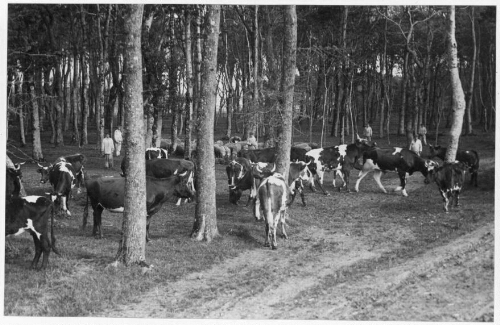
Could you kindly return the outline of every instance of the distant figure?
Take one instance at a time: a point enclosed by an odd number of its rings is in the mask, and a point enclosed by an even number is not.
[[[258,145],[257,140],[255,137],[253,132],[250,132],[247,141],[248,149],[253,150],[257,149]]]
[[[409,149],[410,150],[414,152],[419,156],[421,155],[422,149],[422,143],[420,139],[420,135],[418,135],[416,139],[415,137],[410,144]]]
[[[371,141],[373,133],[371,126],[368,124],[367,123],[364,127],[364,131],[363,134],[369,142],[370,141]]]
[[[120,126],[118,126],[114,133],[114,136],[116,156],[120,156],[121,148],[123,140]]]
[[[426,136],[427,130],[424,124],[421,124],[419,129],[418,134],[421,138],[424,145],[427,145]]]
[[[102,146],[101,150],[105,158],[105,168],[113,168],[113,159],[114,143],[112,139],[110,137],[109,133],[106,133],[105,137],[102,142]]]

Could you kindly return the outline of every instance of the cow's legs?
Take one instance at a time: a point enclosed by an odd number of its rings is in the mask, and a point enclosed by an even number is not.
[[[455,192],[454,190],[455,202],[456,200],[455,205],[457,207],[461,206],[460,205],[459,200],[460,193],[460,190],[456,190]]]
[[[266,220],[265,229],[265,234],[266,232],[264,247],[269,247],[270,245],[270,229],[269,224]]]
[[[361,181],[371,170],[372,169],[362,169],[359,173],[358,178],[355,185],[355,191],[358,192],[359,192],[359,185]],[[377,182],[377,178],[376,180],[375,175],[374,173],[374,178]],[[384,188],[382,187],[384,186],[381,187],[381,183],[379,186],[379,187]],[[386,192],[385,189],[382,190],[385,192]],[[379,177],[380,179],[380,176]]]
[[[402,195],[406,197],[408,195],[405,188],[406,186],[407,181],[406,172],[398,172],[398,174],[400,178],[400,186],[397,187],[393,190],[396,191],[400,190],[402,191]]]
[[[51,251],[51,245],[49,240],[47,236],[42,235],[40,239],[40,243],[42,248],[43,257],[42,260],[42,264],[41,269],[45,269],[47,267],[50,253]]]
[[[35,255],[33,261],[32,259],[31,267],[32,269],[36,269],[41,255],[43,250],[42,248],[42,244],[40,240],[35,233],[30,231],[32,235],[34,241],[35,249]]]
[[[103,238],[101,225],[103,208],[99,203],[97,206],[93,208],[94,212],[93,213],[93,236],[95,236],[100,239]]]
[[[278,223],[280,219],[278,215],[275,215],[274,214],[273,219],[268,221],[270,229],[269,228],[269,232],[271,237],[271,247],[273,250],[277,249],[277,245],[276,232],[278,224]]]
[[[180,206],[182,200],[183,199],[179,197],[176,203],[176,206]]]
[[[288,239],[288,237],[285,229],[286,221],[286,211],[280,211],[280,219],[282,235],[282,238],[287,239]]]
[[[149,234],[149,230],[151,219],[151,215],[149,215],[147,216],[146,231],[146,243],[150,241],[151,240]]]
[[[383,172],[379,170],[375,170],[373,176],[374,179],[381,190],[385,193],[387,193],[386,189],[384,187],[381,182],[381,177],[383,173]]]
[[[340,188],[339,186],[339,193],[340,191],[343,186],[346,190],[346,192],[350,192],[349,185],[350,170],[348,169],[343,169],[339,171],[339,174],[343,182],[343,184]]]
[[[317,171],[317,175],[316,173],[315,178],[316,179],[319,187],[323,193],[325,195],[329,196],[330,194],[326,191],[325,191],[323,187],[324,173],[323,171]]]
[[[447,214],[448,212],[448,205],[449,203],[448,192],[444,192],[443,190],[440,190],[440,193],[443,199],[444,205],[443,204],[444,210]]]
[[[252,198],[253,202],[254,202],[252,206],[253,206],[253,213],[256,220],[258,221],[262,220],[262,217],[260,213],[260,199],[257,197]]]

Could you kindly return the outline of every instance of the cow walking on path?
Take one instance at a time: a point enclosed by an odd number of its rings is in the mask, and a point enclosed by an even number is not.
[[[433,181],[437,184],[444,203],[443,207],[445,212],[448,212],[448,206],[452,204],[454,199],[457,207],[460,205],[459,201],[459,197],[465,181],[465,173],[468,167],[463,163],[457,161],[453,163],[446,163],[440,167],[435,163],[431,167],[427,176],[428,181]]]

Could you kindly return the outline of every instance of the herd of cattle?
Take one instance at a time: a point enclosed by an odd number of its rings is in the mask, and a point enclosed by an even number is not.
[[[471,150],[457,152],[457,162],[440,165],[431,158],[437,157],[444,161],[446,148],[430,146],[430,156],[426,159],[405,148],[380,148],[373,142],[358,137],[353,144],[319,148],[313,144],[296,144],[290,150],[290,167],[287,177],[276,172],[277,148],[230,150],[225,154],[229,161],[226,167],[230,203],[237,205],[244,191],[250,191],[246,206],[251,204],[255,219],[265,221],[265,247],[277,248],[276,231],[280,222],[282,236],[287,238],[285,227],[288,207],[292,204],[297,193],[301,194],[302,205],[306,205],[304,189],[307,185],[315,193],[317,185],[324,195],[330,195],[323,187],[324,172],[334,171],[333,186],[335,188],[337,175],[342,181],[342,185],[337,189],[349,191],[349,177],[353,168],[360,171],[354,189],[358,193],[360,181],[369,173],[373,171],[373,177],[380,188],[386,192],[380,180],[385,171],[394,171],[399,175],[400,185],[394,190],[401,190],[404,197],[408,195],[406,191],[407,176],[419,171],[424,176],[426,184],[433,181],[437,184],[444,202],[444,210],[448,213],[448,207],[453,200],[459,206],[459,196],[465,180],[466,172],[470,173],[470,183],[476,186],[479,161],[478,152]],[[20,163],[6,169],[6,235],[17,235],[27,231],[32,235],[35,246],[35,256],[31,264],[31,268],[37,268],[39,260],[43,253],[41,269],[46,268],[51,250],[58,254],[53,231],[54,214],[58,212],[71,216],[68,204],[74,186],[80,192],[82,187],[86,187],[87,197],[83,218],[82,231],[87,226],[89,201],[93,211],[93,237],[102,238],[101,217],[103,211],[123,212],[125,197],[125,177],[128,169],[124,158],[121,165],[121,176],[87,179],[84,167],[85,157],[82,153],[58,158],[48,166],[38,164],[41,177],[40,183],[44,184],[48,181],[52,186],[49,198],[42,196],[20,196],[22,172]],[[192,161],[181,159],[168,159],[168,152],[159,148],[146,149],[146,183],[147,223],[146,240],[149,241],[149,228],[151,217],[160,210],[163,204],[173,196],[178,198],[177,206],[183,198],[187,201],[195,199],[195,166]]]

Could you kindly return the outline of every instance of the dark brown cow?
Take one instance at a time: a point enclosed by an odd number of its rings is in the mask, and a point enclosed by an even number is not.
[[[456,154],[456,160],[465,164],[470,175],[470,184],[477,187],[478,185],[477,181],[479,165],[480,160],[477,152],[473,150],[458,150]],[[429,157],[431,159],[437,157],[444,161],[445,161],[446,152],[447,148],[439,146],[432,146],[432,145],[428,147],[430,148]]]
[[[429,181],[434,181],[438,186],[439,190],[444,202],[444,208],[445,212],[448,212],[448,205],[453,203],[452,202],[455,198],[455,205],[459,207],[459,196],[465,180],[465,173],[468,167],[463,163],[457,161],[453,163],[444,163],[444,165],[440,167],[434,162],[429,170],[427,177]]]
[[[72,216],[68,208],[68,201],[71,195],[71,189],[76,185],[75,171],[71,163],[65,161],[61,161],[48,167],[39,166],[40,168],[36,171],[41,174],[41,178],[40,183],[44,184],[48,181],[52,184],[53,190],[50,194],[52,197],[52,201],[60,201],[61,208],[68,216]]]
[[[124,208],[125,186],[125,178],[119,177],[104,177],[96,179],[90,180],[86,182],[87,192],[87,202],[84,211],[82,230],[86,227],[88,216],[88,204],[90,200],[93,210],[94,223],[93,228],[93,235],[102,239],[101,216],[104,209],[113,212],[122,213]],[[146,240],[150,241],[149,232],[150,218],[160,210],[163,205],[169,198],[177,193],[190,198],[194,195],[181,179],[186,176],[187,171],[182,174],[160,179],[152,177],[146,177],[147,224],[146,233]]]

